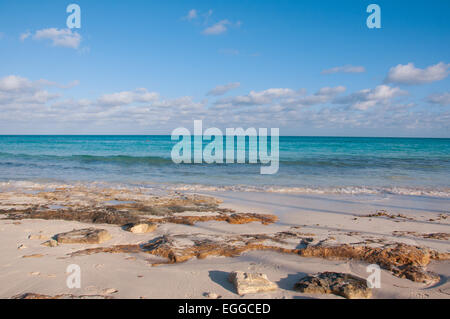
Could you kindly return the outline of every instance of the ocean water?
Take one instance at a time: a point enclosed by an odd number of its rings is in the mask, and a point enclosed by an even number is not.
[[[450,139],[394,138],[314,137],[279,137],[280,161],[278,173],[273,175],[260,175],[260,164],[174,164],[171,159],[171,150],[177,141],[171,141],[170,136],[0,136],[0,182],[28,181],[33,182],[103,182],[136,185],[162,185],[178,189],[226,189],[283,192],[354,193],[392,193],[450,197]]]

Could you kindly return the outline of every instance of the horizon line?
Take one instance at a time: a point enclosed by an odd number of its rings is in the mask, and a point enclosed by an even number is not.
[[[418,139],[450,139],[450,137],[437,137],[415,136],[363,136],[341,135],[279,135],[279,137],[306,137],[329,138],[393,138],[403,139],[407,138]],[[0,134],[0,137],[12,137],[16,136],[39,137],[44,136],[48,137],[53,136],[60,136],[67,137],[74,136],[72,137],[91,136],[137,136],[171,136],[171,134]],[[191,134],[191,136],[196,136],[198,135]]]

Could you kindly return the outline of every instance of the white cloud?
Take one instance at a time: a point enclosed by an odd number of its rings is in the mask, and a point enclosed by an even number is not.
[[[116,93],[103,95],[98,99],[98,103],[103,106],[114,106],[125,105],[137,102],[143,103],[155,101],[159,98],[159,94],[154,92],[150,92],[143,88],[140,88],[133,91],[124,91]]]
[[[191,9],[188,13],[186,17],[184,18],[188,20],[189,20],[189,21],[197,18],[198,16],[197,10],[195,9]]]
[[[77,80],[73,81],[66,85],[55,82],[42,79],[33,82],[26,78],[14,75],[11,75],[0,78],[0,91],[11,91],[22,92],[26,90],[36,90],[42,87],[55,87],[63,89],[67,89],[79,85],[79,81]]]
[[[289,105],[307,106],[321,104],[329,102],[338,95],[346,91],[346,87],[342,86],[335,87],[324,87],[318,90],[315,94],[308,96],[303,97],[297,100],[292,101]]]
[[[61,96],[60,94],[49,93],[48,91],[44,90],[38,90],[29,95],[22,95],[16,98],[15,101],[17,103],[23,103],[40,104],[44,104],[51,100],[55,99]]]
[[[207,99],[197,100],[189,96],[184,96],[167,99],[160,98],[158,94],[144,88],[107,94],[91,100],[66,98],[45,89],[49,87],[57,89],[71,85],[62,85],[46,80],[31,81],[20,76],[12,75],[0,79],[0,130],[5,134],[17,127],[31,127],[34,132],[43,129],[50,134],[61,133],[55,128],[60,127],[67,133],[76,133],[82,130],[87,134],[94,133],[117,133],[130,134],[147,132],[151,130],[156,134],[170,134],[173,128],[182,126],[189,127],[194,119],[202,119],[207,127],[272,127],[276,126],[282,128],[283,134],[327,134],[331,132],[343,133],[340,129],[354,129],[355,134],[367,133],[361,129],[373,129],[382,135],[387,131],[382,128],[389,128],[398,132],[425,129],[431,132],[448,132],[450,113],[444,108],[425,108],[420,105],[395,99],[407,93],[396,87],[381,85],[371,89],[360,90],[344,97],[339,97],[346,89],[342,86],[320,88],[312,95],[306,95],[306,89],[296,90],[285,88],[275,88],[259,91],[252,91],[246,95],[224,98],[215,102]],[[430,99],[437,103],[448,103],[449,93],[433,95]],[[312,105],[320,105],[320,107],[307,107]]]
[[[400,64],[390,69],[385,82],[390,83],[408,84],[408,85],[429,83],[442,80],[449,75],[450,64],[446,64],[442,62],[428,67],[424,69],[416,68],[413,63],[409,63],[405,65]]]
[[[338,86],[334,87],[324,87],[320,89],[315,93],[311,95],[305,96],[306,91],[305,89],[295,90],[287,88],[272,88],[261,91],[252,91],[247,95],[224,98],[218,100],[214,103],[216,108],[226,108],[237,109],[241,107],[249,106],[253,105],[257,106],[270,105],[277,103],[277,107],[285,107],[289,109],[305,106],[308,106],[322,104],[332,101],[336,96],[346,91],[345,86]]]
[[[52,41],[53,46],[65,47],[69,48],[78,49],[82,39],[81,35],[75,31],[73,31],[70,29],[65,29],[49,28],[47,29],[37,30],[32,38],[36,40],[44,39],[48,39]]]
[[[29,79],[15,75],[11,75],[0,78],[0,106],[3,108],[7,107],[10,108],[24,108],[39,104],[44,104],[51,100],[53,100],[60,97],[62,95],[55,93],[51,93],[44,89],[44,87],[69,88],[78,84],[78,81],[73,81],[68,85],[64,85],[43,79],[36,81],[30,81]]]
[[[225,33],[229,27],[239,27],[243,24],[241,21],[233,22],[227,19],[221,20],[211,25],[209,22],[213,12],[212,10],[208,10],[208,11],[204,13],[200,13],[197,9],[191,9],[185,17],[183,17],[183,20],[194,22],[195,19],[195,24],[201,24],[208,27],[203,28],[202,34],[207,35],[217,35]]]
[[[342,104],[348,104],[351,108],[364,111],[377,105],[386,105],[391,99],[408,94],[408,92],[395,87],[394,88],[387,85],[380,85],[372,89],[367,89],[361,90],[352,94],[335,100],[335,103]]]
[[[47,86],[59,86],[59,84],[45,80],[34,81],[34,82],[22,77],[14,75],[11,75],[0,78],[0,105],[10,107],[14,106],[22,107],[26,104],[44,104],[51,100],[58,98],[60,94],[51,93],[41,88]]]
[[[225,85],[221,85],[217,86],[213,89],[208,92],[207,95],[218,96],[222,95],[233,89],[237,88],[241,85],[240,84],[239,82],[232,82],[234,83],[229,83]]]
[[[341,66],[335,67],[321,71],[323,72],[320,73],[325,74],[344,73],[361,73],[365,72],[365,68],[363,66],[359,66],[345,65],[346,66]]]
[[[446,92],[444,93],[436,94],[432,94],[428,96],[427,101],[433,104],[438,104],[443,106],[446,105],[450,105],[450,93]]]
[[[32,83],[27,79],[19,76],[13,75],[9,75],[11,76],[7,76],[0,79],[0,91],[22,91],[26,89],[28,89],[32,87]]]
[[[209,27],[205,28],[202,33],[206,35],[218,35],[223,33],[227,31],[227,26],[231,24],[231,23],[229,20],[225,19],[223,20],[222,20]]]
[[[29,33],[28,31],[26,32],[21,34],[20,36],[20,40],[23,41],[30,37],[32,35],[30,31]]]
[[[79,81],[77,80],[75,80],[67,84],[62,84],[52,81],[50,81],[43,79],[36,81],[36,85],[37,84],[44,86],[51,86],[63,89],[67,89],[72,88],[79,85]]]
[[[215,105],[221,107],[245,105],[260,105],[273,103],[272,102],[277,99],[284,98],[296,95],[298,92],[288,88],[272,88],[265,90],[257,92],[258,91],[250,91],[249,95],[241,96],[237,96],[229,98],[224,98],[219,100],[215,102]]]
[[[398,96],[407,94],[407,92],[400,89],[396,87],[393,88],[389,86],[385,85],[380,85],[375,88],[376,89],[368,90],[370,89],[364,90],[363,90],[366,94],[367,99],[374,100],[379,100],[390,99]]]

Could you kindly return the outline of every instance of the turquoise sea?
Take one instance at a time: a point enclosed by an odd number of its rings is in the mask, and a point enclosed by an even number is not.
[[[254,189],[267,189],[279,191],[305,190],[319,192],[390,192],[444,196],[450,196],[450,139],[400,138],[308,137],[280,137],[280,165],[278,173],[273,175],[260,175],[260,164],[174,164],[171,159],[171,150],[176,141],[171,141],[170,136],[0,136],[0,182],[23,181],[91,182],[95,181],[120,183],[134,185],[151,185],[160,184],[184,187],[197,186],[234,187]]]

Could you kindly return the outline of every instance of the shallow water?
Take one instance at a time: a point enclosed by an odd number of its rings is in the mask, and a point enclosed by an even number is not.
[[[218,187],[266,190],[280,192],[287,192],[376,193],[381,192],[438,196],[450,196],[450,139],[391,138],[315,137],[280,137],[280,167],[278,173],[273,175],[260,175],[260,164],[174,164],[170,156],[172,148],[177,141],[171,141],[170,136],[0,136],[0,180],[5,181],[93,181],[116,182],[136,185],[177,184],[180,189],[191,187]]]

